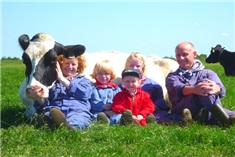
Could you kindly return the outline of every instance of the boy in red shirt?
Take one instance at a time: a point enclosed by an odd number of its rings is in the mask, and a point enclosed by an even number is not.
[[[154,110],[154,105],[148,93],[143,91],[140,89],[141,79],[141,74],[139,70],[131,68],[129,68],[122,71],[122,83],[124,87],[121,92],[118,93],[114,96],[113,101],[112,109],[114,113],[122,114],[122,116],[120,120],[120,125],[137,124],[139,124],[143,126],[147,123],[152,123],[152,122],[156,123],[156,120],[153,114]]]

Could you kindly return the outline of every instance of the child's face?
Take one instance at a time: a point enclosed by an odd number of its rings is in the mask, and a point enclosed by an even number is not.
[[[100,71],[102,72],[98,72],[96,78],[101,84],[108,84],[110,82],[111,78],[110,74],[104,71]]]
[[[129,62],[129,67],[127,68],[131,68],[138,69],[142,74],[143,70],[143,61],[142,61],[137,58],[134,58],[134,57],[130,59]]]
[[[124,88],[130,92],[134,92],[140,85],[140,79],[136,78],[138,77],[130,76],[126,76],[122,79],[122,83],[124,87]]]

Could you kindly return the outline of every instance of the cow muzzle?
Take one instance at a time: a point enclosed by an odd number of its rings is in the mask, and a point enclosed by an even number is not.
[[[32,99],[36,99],[40,97],[43,98],[48,98],[49,96],[49,90],[47,86],[46,88],[46,86],[42,84],[34,78],[32,78],[30,82],[30,84],[29,82],[27,86],[26,84],[26,88],[25,92],[27,97]]]
[[[26,89],[26,93],[27,97],[33,99],[37,99],[39,97],[44,98],[48,98],[49,95],[48,94],[49,92],[47,88],[45,88],[38,86],[32,86],[27,88]]]

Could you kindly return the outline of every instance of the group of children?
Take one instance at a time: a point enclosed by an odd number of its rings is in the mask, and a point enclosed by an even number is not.
[[[168,106],[164,98],[162,87],[155,81],[145,76],[146,70],[146,63],[143,55],[137,52],[130,54],[126,61],[125,67],[121,75],[122,79],[122,83],[118,85],[111,82],[117,77],[110,61],[106,60],[99,62],[95,64],[93,72],[90,76],[96,81],[89,86],[85,77],[78,74],[82,72],[78,70],[81,65],[77,63],[71,65],[67,64],[67,69],[63,70],[63,65],[66,60],[73,59],[76,61],[81,63],[81,56],[71,56],[59,62],[61,66],[57,66],[57,76],[58,80],[50,91],[49,98],[44,100],[40,98],[35,102],[35,106],[38,110],[43,108],[43,118],[47,124],[55,124],[59,126],[63,124],[69,129],[73,129],[78,128],[82,129],[89,125],[92,120],[112,125],[116,124],[125,125],[139,125],[143,126],[149,123],[171,123],[184,124],[192,120],[192,118],[189,110],[185,109],[181,115],[169,113],[170,108]],[[71,71],[73,78],[68,83],[67,81],[71,74],[65,75],[66,71]],[[80,102],[75,104],[76,99]],[[64,75],[65,79],[60,75]],[[82,81],[74,81],[78,79]]]

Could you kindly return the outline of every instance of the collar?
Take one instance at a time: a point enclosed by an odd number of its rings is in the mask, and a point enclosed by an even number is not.
[[[140,90],[141,92],[141,88],[139,87],[134,91],[136,92],[131,93],[125,88],[122,89],[123,91],[127,93],[131,96],[132,96],[132,97],[138,93],[139,93]]]
[[[193,75],[193,73],[197,72],[204,69],[205,68],[203,64],[202,65],[201,61],[196,59],[194,62],[194,63],[193,67],[189,70],[185,70],[180,67],[178,69],[179,75],[183,76],[188,79],[192,79],[191,78]]]
[[[73,80],[73,79],[80,74],[77,73],[74,75],[66,77],[69,81]]]
[[[105,88],[113,88],[111,87],[115,88],[118,88],[118,86],[110,81],[108,84],[104,84],[100,83],[96,78],[96,80],[95,84],[100,88],[104,89]]]

